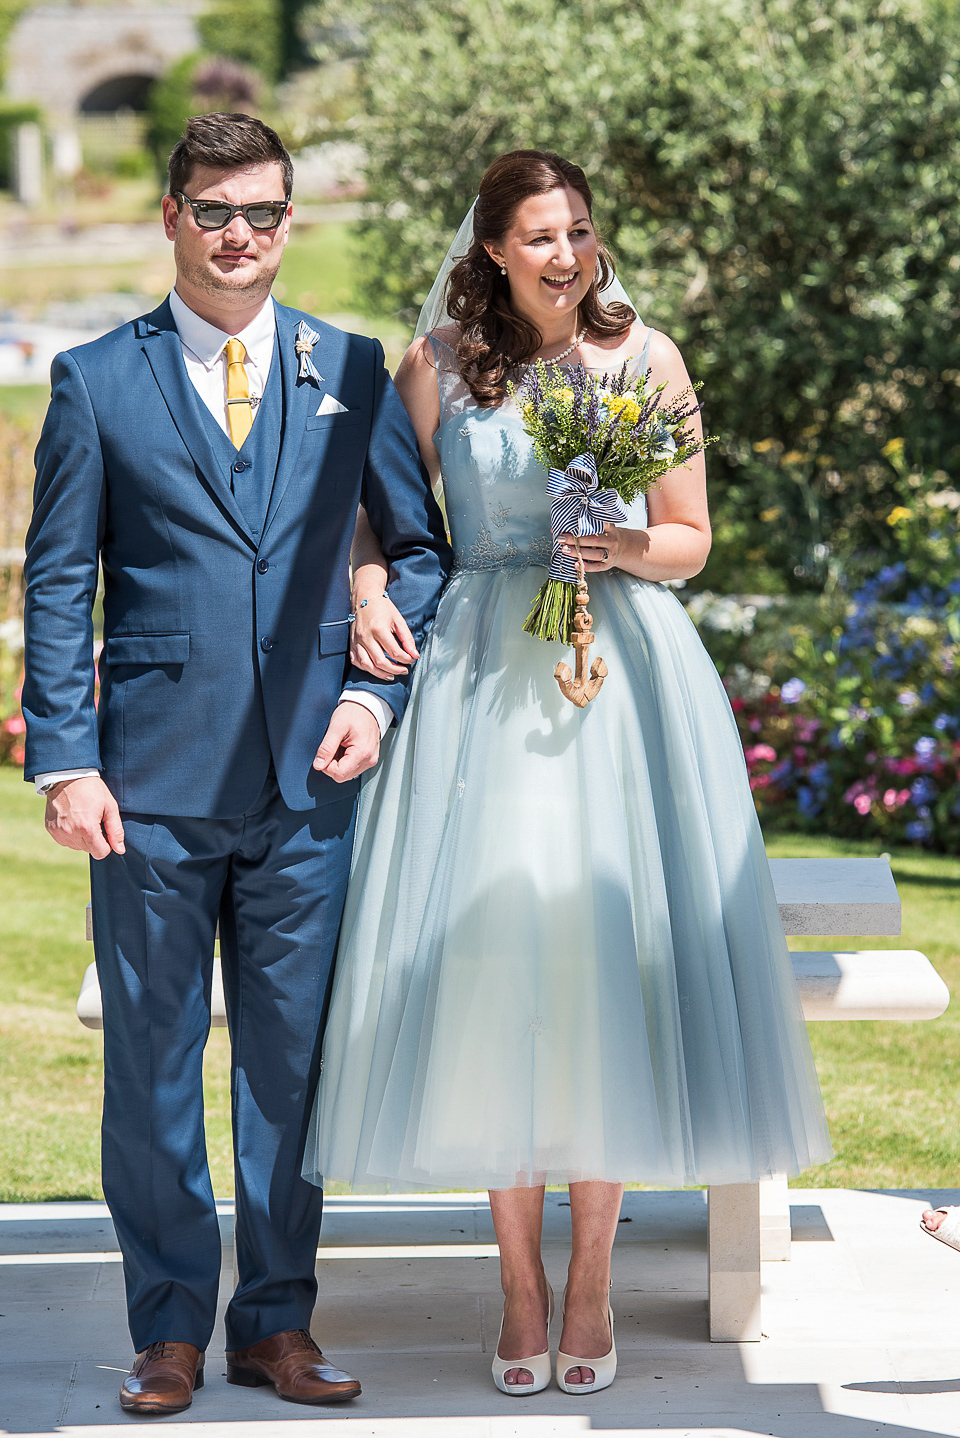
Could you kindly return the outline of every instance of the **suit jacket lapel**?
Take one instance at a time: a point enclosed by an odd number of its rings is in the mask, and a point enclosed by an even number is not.
[[[166,300],[156,310],[139,322],[143,339],[142,347],[173,421],[198,469],[202,481],[220,507],[255,549],[257,544],[222,472],[222,465],[204,424],[200,400],[188,376],[184,362],[178,332],[174,323],[169,304]]]
[[[277,304],[275,308],[284,401],[284,419],[280,454],[264,530],[264,537],[271,524],[288,485],[295,472],[303,440],[307,416],[315,412],[324,390],[311,379],[298,380],[299,362],[295,351],[296,333],[299,321],[291,310]],[[316,366],[323,373],[322,364]]]

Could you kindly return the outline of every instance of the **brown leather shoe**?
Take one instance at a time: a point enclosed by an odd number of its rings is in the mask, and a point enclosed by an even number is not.
[[[279,1397],[289,1401],[307,1404],[326,1404],[353,1399],[361,1393],[361,1383],[328,1363],[308,1332],[300,1330],[277,1334],[246,1349],[226,1352],[227,1382],[252,1387],[273,1383]]]
[[[200,1349],[186,1342],[156,1341],[136,1356],[133,1366],[120,1391],[120,1404],[127,1411],[148,1414],[178,1413],[191,1405],[193,1392],[204,1385],[204,1354]]]

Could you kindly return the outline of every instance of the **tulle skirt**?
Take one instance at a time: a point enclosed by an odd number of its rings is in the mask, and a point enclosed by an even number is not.
[[[344,1180],[358,1190],[503,1187],[594,1179],[668,1185],[741,1182],[826,1161],[831,1151],[816,1077],[734,720],[724,690],[690,620],[670,589],[617,573],[590,578],[596,644],[610,671],[599,697],[582,711],[561,696],[552,669],[570,650],[531,639],[520,629],[544,571],[508,569],[460,573],[448,586],[416,670],[409,707],[362,792],[353,865],[304,1175],[316,1182]]]

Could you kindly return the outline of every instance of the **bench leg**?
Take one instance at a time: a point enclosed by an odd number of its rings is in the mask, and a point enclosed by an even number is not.
[[[788,1261],[791,1256],[791,1231],[789,1193],[786,1175],[774,1175],[760,1181],[759,1191],[760,1215],[761,1261]]]
[[[708,1193],[708,1215],[709,1333],[711,1342],[751,1342],[760,1340],[760,1204],[758,1183],[711,1186]]]

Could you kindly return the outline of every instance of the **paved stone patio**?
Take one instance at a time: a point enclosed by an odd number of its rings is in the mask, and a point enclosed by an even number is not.
[[[563,1438],[580,1434],[767,1434],[787,1438],[872,1438],[876,1435],[960,1434],[960,1255],[922,1235],[917,1222],[926,1202],[959,1202],[960,1194],[792,1190],[792,1260],[764,1265],[763,1340],[753,1344],[709,1344],[706,1321],[706,1205],[704,1193],[627,1193],[615,1251],[613,1296],[620,1367],[615,1386],[591,1398],[568,1397],[554,1387],[527,1400],[502,1397],[493,1387],[488,1372],[500,1320],[498,1265],[488,1205],[481,1194],[330,1199],[324,1224],[315,1335],[327,1352],[362,1379],[365,1393],[347,1409],[309,1409],[279,1401],[271,1389],[244,1390],[225,1384],[221,1330],[208,1350],[206,1385],[185,1415],[156,1421],[126,1417],[118,1407],[117,1390],[131,1358],[114,1230],[102,1204],[72,1203],[0,1207],[0,1431],[94,1437],[124,1424],[157,1422],[167,1432],[207,1438],[317,1438],[319,1423],[331,1438]],[[548,1194],[545,1250],[549,1277],[560,1294],[570,1219],[565,1193]],[[221,1301],[231,1286],[232,1205],[222,1203],[225,1268]]]

